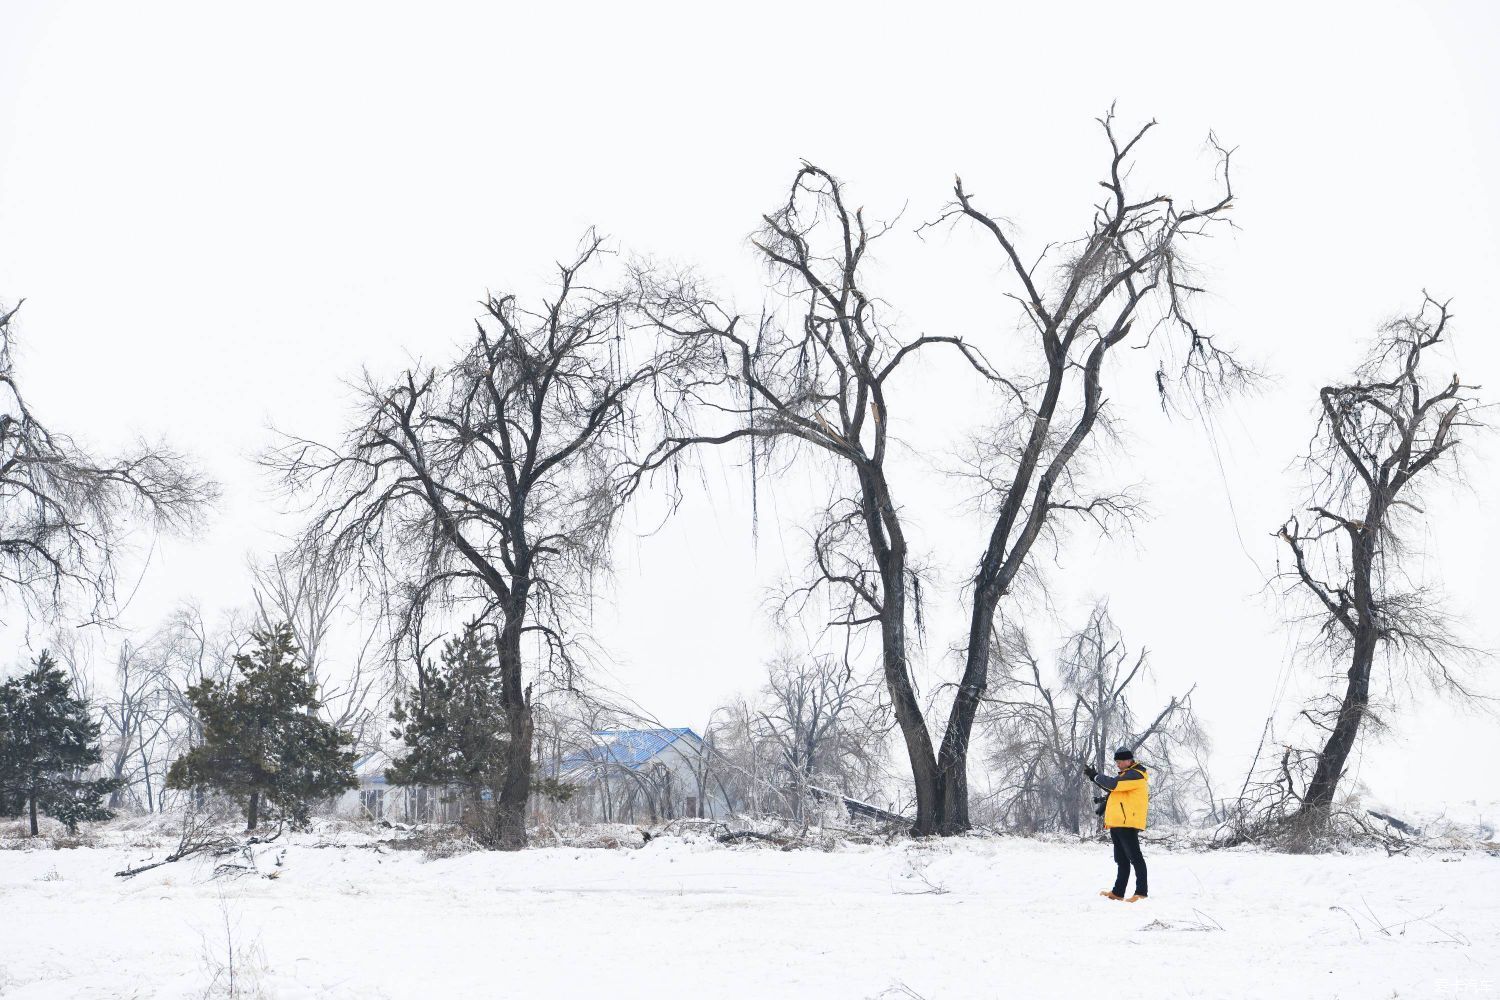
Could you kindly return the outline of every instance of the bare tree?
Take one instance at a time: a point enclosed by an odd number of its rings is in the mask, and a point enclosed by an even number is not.
[[[907,638],[911,556],[905,526],[888,473],[892,404],[886,389],[895,373],[918,352],[939,346],[955,350],[986,378],[993,377],[981,355],[955,337],[898,338],[886,325],[876,300],[861,287],[859,270],[872,242],[889,232],[889,227],[868,227],[862,211],[847,206],[841,183],[823,169],[807,164],[796,174],[786,204],[766,217],[754,243],[785,283],[788,295],[807,306],[800,325],[786,330],[763,318],[754,337],[741,331],[742,322],[705,297],[662,298],[652,303],[659,326],[678,337],[707,339],[721,344],[745,402],[719,404],[740,422],[721,434],[687,434],[664,440],[644,464],[644,472],[667,465],[688,448],[748,438],[763,444],[768,455],[782,442],[802,443],[828,459],[842,482],[813,533],[812,575],[802,594],[823,590],[838,609],[836,624],[852,629],[879,629],[883,675],[913,771],[918,800],[917,833],[935,833],[940,825],[937,762],[910,668]]]
[[[537,796],[533,803],[534,811],[549,822],[565,819],[581,818],[581,811],[598,804],[602,818],[608,820],[608,802],[585,802],[586,796],[577,795],[578,762],[589,759],[589,752],[597,745],[593,733],[610,726],[614,715],[605,704],[580,688],[549,688],[533,691],[532,706],[534,722],[534,785],[543,788],[551,787],[560,794]]]
[[[734,813],[760,818],[779,818],[807,824],[821,805],[846,799],[869,801],[878,798],[889,780],[887,743],[891,726],[879,679],[861,677],[845,658],[817,654],[782,652],[769,663],[767,683],[752,697],[738,696],[713,711],[704,730],[707,752],[701,756],[700,795],[712,790],[729,802]]]
[[[142,445],[124,456],[106,460],[92,456],[71,437],[44,424],[28,405],[19,386],[12,355],[11,321],[20,305],[7,311],[0,306],[0,582],[6,589],[5,598],[16,600],[27,610],[56,609],[70,596],[82,596],[91,615],[102,620],[111,613],[116,581],[117,561],[132,516],[154,529],[179,530],[194,527],[217,494],[217,488],[189,466],[183,457],[165,447]]]
[[[146,811],[160,811],[167,806],[170,793],[164,781],[172,762],[199,738],[198,720],[186,695],[187,688],[208,678],[224,679],[246,631],[234,617],[218,629],[209,627],[196,607],[186,605],[139,643],[126,639],[115,650],[115,667],[112,683],[99,685],[93,701],[101,716],[106,775],[122,780],[122,786],[111,796],[110,809],[131,806]]]
[[[1002,782],[988,807],[999,823],[1028,833],[1062,829],[1081,834],[1093,787],[1081,779],[1080,768],[1084,762],[1104,770],[1111,750],[1120,745],[1131,747],[1152,770],[1153,808],[1180,822],[1188,819],[1186,788],[1203,780],[1198,758],[1208,744],[1191,709],[1192,689],[1171,698],[1151,718],[1138,717],[1130,702],[1148,671],[1148,653],[1143,647],[1132,654],[1102,601],[1093,608],[1085,625],[1066,640],[1051,671],[1045,671],[1026,634],[1015,627],[1004,632],[995,646],[997,678],[980,717],[993,747],[993,765]]]
[[[154,802],[150,766],[150,750],[171,717],[166,713],[155,713],[158,692],[153,688],[148,670],[143,669],[141,650],[127,639],[118,647],[116,659],[115,685],[112,696],[100,701],[98,707],[103,717],[104,762],[106,774],[118,783],[107,805],[112,810],[120,810],[132,798],[149,810]],[[144,796],[133,795],[138,781],[145,784]]]
[[[735,812],[757,818],[773,815],[785,815],[784,800],[773,782],[778,763],[765,749],[760,728],[759,712],[746,697],[739,696],[711,712],[704,734],[705,741],[714,751],[707,758],[713,780],[724,790],[725,797]]]
[[[1137,196],[1126,190],[1132,151],[1156,123],[1148,123],[1123,142],[1115,135],[1112,112],[1100,121],[1111,150],[1102,201],[1096,204],[1090,229],[1054,270],[1051,294],[1033,279],[1041,260],[1026,264],[1001,219],[980,209],[960,178],[955,183],[955,203],[945,217],[972,221],[991,237],[1020,292],[1010,295],[1020,304],[1044,363],[1042,378],[1007,380],[1015,398],[978,462],[996,507],[991,532],[971,582],[972,610],[964,665],[938,758],[945,824],[956,830],[967,827],[967,755],[974,718],[987,685],[999,603],[1021,577],[1036,541],[1062,517],[1082,517],[1106,529],[1111,519],[1132,513],[1129,496],[1092,491],[1083,480],[1075,460],[1107,413],[1104,376],[1113,350],[1129,341],[1138,323],[1137,344],[1178,339],[1179,376],[1192,392],[1212,394],[1254,377],[1191,320],[1187,303],[1200,290],[1189,282],[1188,246],[1226,218],[1232,203],[1230,152],[1213,143],[1219,157],[1220,191],[1206,207],[1184,206],[1166,194]],[[1164,360],[1158,368],[1157,385],[1165,401],[1169,379]]]
[[[629,820],[638,804],[648,807],[652,817],[656,818],[656,799],[646,794],[650,789],[642,785],[641,776],[630,766],[609,753],[606,734],[613,730],[639,728],[641,724],[635,715],[593,698],[582,696],[563,706],[550,704],[558,699],[537,698],[539,732],[543,734],[541,759],[542,773],[580,785],[583,792],[571,800],[568,813],[580,819],[596,818],[604,822],[620,822]]]
[[[633,327],[634,292],[595,289],[583,281],[604,252],[600,239],[590,235],[576,260],[560,267],[556,296],[534,311],[522,308],[514,295],[490,296],[471,344],[450,368],[412,368],[389,386],[365,378],[353,426],[342,441],[331,445],[289,436],[268,460],[293,496],[311,497],[312,515],[301,548],[325,554],[340,574],[352,568],[381,590],[395,614],[395,641],[414,635],[428,610],[456,610],[495,629],[510,755],[496,796],[497,843],[512,849],[525,846],[525,808],[532,785],[533,731],[530,672],[574,670],[574,628],[586,615],[588,586],[603,566],[622,495],[613,480],[641,420],[640,400],[666,401],[695,368],[695,346],[666,343]],[[527,670],[528,639],[537,652]]]
[[[1303,712],[1303,717],[1324,734],[1321,749],[1303,755],[1289,749],[1282,768],[1289,795],[1298,801],[1297,817],[1309,831],[1325,826],[1348,758],[1371,711],[1371,680],[1377,657],[1418,669],[1439,689],[1469,696],[1458,667],[1471,651],[1456,639],[1441,595],[1419,578],[1408,540],[1425,513],[1421,505],[1425,486],[1456,477],[1462,429],[1478,427],[1475,387],[1463,383],[1458,375],[1436,380],[1426,372],[1452,320],[1447,304],[1425,295],[1419,311],[1387,322],[1351,382],[1324,386],[1319,392],[1318,422],[1305,463],[1312,480],[1306,513],[1288,518],[1277,534],[1292,554],[1289,584],[1312,600],[1322,650],[1329,659],[1347,662],[1341,692]],[[1296,791],[1294,773],[1302,767],[1312,769],[1303,791]]]
[[[1151,125],[1120,141],[1111,114],[1100,120],[1110,151],[1101,200],[1083,237],[1050,247],[1028,264],[1001,220],[981,210],[961,180],[955,184],[955,203],[938,221],[971,221],[992,239],[1026,321],[1040,375],[1021,363],[1012,375],[998,372],[975,347],[955,336],[901,336],[887,324],[882,303],[865,285],[862,270],[873,242],[889,232],[849,205],[842,183],[818,166],[806,165],[796,174],[786,204],[766,217],[755,243],[803,315],[787,330],[766,319],[750,325],[701,295],[659,296],[652,311],[661,328],[680,337],[713,339],[725,350],[738,401],[716,404],[739,421],[721,433],[686,434],[664,440],[644,465],[647,471],[672,463],[684,449],[750,438],[752,466],[779,441],[794,441],[825,457],[840,481],[814,533],[811,580],[806,589],[827,591],[843,609],[835,624],[879,631],[885,681],[911,766],[917,803],[916,834],[955,833],[968,827],[967,759],[975,715],[987,686],[997,609],[1027,569],[1034,544],[1065,517],[1081,517],[1103,526],[1131,510],[1129,497],[1091,491],[1076,463],[1106,411],[1105,374],[1116,347],[1126,343],[1155,344],[1165,351],[1156,380],[1163,397],[1179,377],[1197,392],[1213,392],[1250,376],[1189,319],[1188,302],[1199,290],[1185,280],[1187,245],[1224,219],[1230,207],[1229,152],[1218,147],[1221,188],[1207,208],[1190,207],[1167,195],[1137,195],[1127,188],[1133,151]],[[904,517],[890,478],[891,428],[899,416],[894,377],[907,361],[931,349],[953,350],[998,398],[1001,414],[979,448],[976,467],[986,485],[992,526],[970,583],[971,619],[963,666],[940,747],[935,749],[911,670],[907,628],[921,608]],[[1067,248],[1044,280],[1036,277],[1050,250]],[[1165,367],[1174,347],[1176,372]]]
[[[255,597],[261,630],[270,630],[283,622],[288,623],[318,691],[323,716],[332,726],[353,736],[355,748],[369,750],[376,735],[376,706],[383,688],[378,653],[386,646],[381,640],[381,622],[351,622],[346,601],[350,591],[336,573],[334,564],[319,552],[274,556],[269,562],[251,566],[256,582]],[[364,634],[350,636],[351,629]]]
[[[866,798],[877,785],[883,773],[883,743],[887,729],[880,720],[881,706],[876,686],[859,676],[848,662],[833,657],[782,654],[772,662],[758,712],[758,734],[772,754],[774,782],[790,802],[793,820],[802,821],[809,803],[816,797],[815,789]]]

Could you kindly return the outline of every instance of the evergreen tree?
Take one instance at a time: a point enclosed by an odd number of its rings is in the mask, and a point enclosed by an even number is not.
[[[392,713],[397,726],[391,734],[405,745],[407,753],[386,772],[387,780],[395,786],[426,785],[457,786],[466,798],[470,814],[478,818],[474,831],[479,841],[488,844],[499,834],[493,827],[492,791],[504,780],[508,739],[495,640],[472,626],[444,645],[439,663],[418,664],[416,683],[403,698],[397,697]]]
[[[79,822],[112,818],[100,800],[120,785],[114,778],[87,778],[88,770],[101,762],[100,726],[90,718],[85,702],[73,694],[71,680],[45,650],[37,659],[31,671],[0,686],[0,812],[17,816],[24,809],[29,815],[30,835],[37,836],[39,811],[64,823],[74,833]]]
[[[352,736],[319,719],[316,687],[295,643],[290,627],[284,624],[270,633],[253,633],[255,649],[234,659],[239,678],[228,683],[206,680],[189,688],[187,693],[202,726],[203,741],[174,762],[168,773],[167,786],[178,789],[210,789],[233,797],[245,810],[248,830],[254,830],[264,816],[275,815],[299,826],[306,823],[312,803],[358,785],[353,772]]]

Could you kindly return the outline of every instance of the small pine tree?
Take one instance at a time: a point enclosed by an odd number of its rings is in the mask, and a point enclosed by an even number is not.
[[[495,642],[473,626],[444,644],[439,663],[418,664],[416,683],[404,698],[397,697],[392,714],[397,726],[391,735],[402,742],[408,752],[386,772],[387,780],[396,786],[423,785],[457,786],[466,798],[476,838],[487,844],[497,835],[485,793],[501,786],[508,744]]]
[[[86,703],[73,694],[71,680],[45,650],[36,660],[31,671],[0,686],[0,811],[13,816],[27,810],[31,836],[38,835],[38,811],[64,823],[69,832],[75,832],[80,822],[112,818],[112,813],[103,806],[101,799],[120,786],[115,778],[87,778],[87,771],[101,762],[100,725],[90,719]]]
[[[353,771],[352,736],[319,719],[316,687],[301,657],[288,624],[267,633],[253,633],[255,649],[234,659],[239,678],[231,683],[206,680],[189,688],[187,694],[202,725],[203,741],[175,761],[168,772],[167,786],[178,789],[210,789],[233,797],[245,811],[248,830],[255,830],[260,820],[272,814],[297,826],[307,823],[312,803],[358,786]]]

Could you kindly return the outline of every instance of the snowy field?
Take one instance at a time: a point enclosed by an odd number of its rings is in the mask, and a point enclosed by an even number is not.
[[[514,855],[472,853],[433,861],[414,851],[375,850],[369,835],[303,834],[261,850],[255,875],[214,880],[208,866],[179,862],[124,881],[112,872],[166,850],[142,834],[110,830],[92,848],[0,851],[0,995],[12,1000],[228,996],[292,998],[604,997],[1035,998],[1500,998],[1500,858],[1478,851],[1389,858],[1381,854],[1306,857],[1247,852],[1149,852],[1154,899],[1130,906],[1097,897],[1113,872],[1107,846],[1001,839],[792,851],[661,837],[638,849],[537,849]]]

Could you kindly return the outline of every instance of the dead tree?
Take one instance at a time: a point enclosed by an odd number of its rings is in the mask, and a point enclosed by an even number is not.
[[[1179,822],[1187,818],[1184,790],[1202,776],[1195,759],[1207,743],[1191,709],[1192,689],[1171,698],[1153,715],[1140,717],[1132,706],[1149,668],[1146,649],[1131,652],[1103,602],[1092,609],[1086,624],[1066,639],[1051,669],[1045,670],[1024,631],[1008,628],[995,645],[995,679],[980,716],[983,731],[989,735],[999,787],[988,809],[1001,825],[1031,833],[1049,829],[1082,833],[1093,787],[1083,780],[1079,770],[1084,762],[1104,771],[1115,746],[1133,747],[1151,770],[1153,811],[1169,810]]]
[[[1440,594],[1418,579],[1409,540],[1426,514],[1421,505],[1425,487],[1457,477],[1461,430],[1479,426],[1474,389],[1457,376],[1434,378],[1428,373],[1451,319],[1447,304],[1425,296],[1419,311],[1386,323],[1352,381],[1319,390],[1318,421],[1306,461],[1311,483],[1306,513],[1290,517],[1276,534],[1291,552],[1290,585],[1312,600],[1318,640],[1328,659],[1347,662],[1340,691],[1328,703],[1308,709],[1303,716],[1324,734],[1321,749],[1307,755],[1288,754],[1285,778],[1292,784],[1294,758],[1313,772],[1301,792],[1288,788],[1298,802],[1296,818],[1312,831],[1326,825],[1345,766],[1371,710],[1371,677],[1378,657],[1421,670],[1436,687],[1464,696],[1470,695],[1457,669],[1470,651],[1455,638]]]
[[[1129,516],[1135,502],[1127,495],[1091,490],[1079,466],[1080,456],[1107,415],[1106,379],[1116,348],[1157,342],[1178,368],[1169,375],[1164,357],[1155,378],[1165,403],[1170,381],[1181,380],[1189,392],[1213,396],[1254,376],[1194,323],[1187,306],[1200,289],[1190,283],[1188,256],[1191,243],[1227,221],[1232,202],[1229,152],[1216,144],[1221,188],[1207,206],[1184,205],[1168,194],[1138,195],[1127,189],[1133,151],[1155,123],[1149,123],[1124,140],[1116,136],[1112,113],[1100,120],[1111,150],[1089,232],[1070,245],[1062,262],[1052,268],[1050,287],[1035,279],[1041,258],[1027,264],[1002,218],[981,210],[961,179],[955,180],[955,202],[943,218],[969,221],[990,237],[1016,289],[1008,294],[1021,308],[1042,368],[1040,377],[1007,379],[1012,392],[994,433],[976,448],[976,467],[987,486],[995,518],[971,582],[971,619],[964,664],[938,758],[944,820],[951,829],[967,828],[967,755],[974,719],[987,685],[999,605],[1027,568],[1033,546],[1063,518],[1081,518],[1107,531],[1111,520]]]
[[[210,624],[196,605],[188,604],[177,609],[153,635],[151,641],[153,654],[148,661],[162,695],[164,710],[172,713],[182,724],[174,727],[174,738],[168,752],[168,763],[189,746],[202,740],[201,727],[186,690],[209,679],[226,684],[232,676],[235,658],[246,651],[254,625],[232,610],[217,624]]]
[[[152,751],[169,722],[170,715],[160,711],[160,693],[152,682],[152,673],[145,663],[144,651],[127,640],[117,649],[115,683],[111,696],[95,701],[102,716],[106,774],[117,782],[107,805],[112,810],[122,809],[132,797],[149,812],[154,801],[153,777],[150,766]],[[137,794],[137,785],[144,785],[141,794]]]
[[[346,613],[350,590],[337,575],[335,565],[320,553],[285,554],[251,567],[256,581],[255,597],[261,629],[270,629],[283,622],[288,623],[318,691],[323,718],[335,728],[353,735],[356,749],[368,750],[375,735],[376,703],[381,692],[382,680],[378,655],[382,646],[379,623],[350,622]]]
[[[651,303],[658,326],[679,338],[708,340],[722,349],[740,400],[714,404],[738,421],[723,432],[667,437],[643,463],[643,473],[668,465],[685,449],[748,438],[762,443],[767,456],[783,442],[803,443],[828,459],[842,483],[814,535],[813,574],[803,593],[827,592],[838,609],[835,625],[879,630],[883,676],[912,768],[919,807],[916,832],[933,833],[940,828],[937,759],[910,669],[907,638],[911,578],[909,543],[887,467],[894,405],[886,390],[896,372],[919,351],[940,346],[957,351],[977,372],[990,377],[984,358],[958,338],[938,336],[899,339],[885,324],[876,299],[862,288],[860,268],[872,242],[889,232],[889,227],[867,225],[862,211],[848,207],[841,183],[825,171],[807,164],[795,175],[786,204],[766,217],[754,244],[783,279],[788,295],[806,308],[799,325],[785,329],[763,319],[753,335],[742,330],[744,324],[704,296],[658,297]]]
[[[525,807],[531,790],[533,753],[532,684],[536,671],[570,672],[575,665],[573,632],[587,611],[587,587],[603,567],[621,496],[613,480],[645,411],[638,402],[668,400],[695,369],[696,345],[673,344],[633,326],[634,292],[593,288],[584,281],[606,251],[592,234],[575,261],[561,266],[554,299],[532,312],[510,294],[488,297],[473,340],[456,362],[444,368],[412,368],[390,384],[365,377],[352,426],[342,441],[332,444],[288,436],[267,460],[292,496],[309,499],[311,517],[301,543],[303,553],[319,553],[342,573],[354,572],[374,586],[393,615],[392,641],[410,640],[428,612],[478,621],[495,630],[509,753],[503,778],[496,792],[496,843],[511,850],[525,846]]]
[[[80,597],[95,620],[111,615],[118,557],[132,518],[152,529],[174,531],[194,527],[218,493],[182,456],[164,447],[143,445],[116,459],[102,459],[91,455],[71,437],[44,424],[25,401],[13,363],[11,321],[20,307],[0,309],[0,582],[5,588],[4,598],[18,601],[27,611],[55,610],[71,597]]]
[[[1220,189],[1205,208],[1186,206],[1168,195],[1139,195],[1127,188],[1132,153],[1151,125],[1120,141],[1111,114],[1100,121],[1111,152],[1101,185],[1106,192],[1082,238],[1062,245],[1067,253],[1038,277],[1048,252],[1027,264],[1004,223],[982,210],[961,180],[955,186],[955,203],[938,221],[973,222],[990,238],[1016,291],[1008,293],[1025,317],[1035,357],[1020,361],[1014,374],[999,373],[972,344],[956,336],[901,336],[886,323],[880,299],[864,285],[863,268],[873,242],[890,231],[848,203],[843,185],[827,171],[808,164],[796,174],[786,204],[766,217],[755,242],[802,315],[787,329],[769,320],[750,324],[703,297],[658,298],[654,314],[662,329],[678,336],[712,338],[724,349],[737,399],[715,405],[738,418],[736,427],[664,439],[646,465],[647,471],[671,463],[684,449],[750,438],[752,467],[783,440],[808,446],[827,460],[840,482],[814,535],[811,579],[805,590],[837,594],[838,626],[879,631],[883,674],[910,763],[917,803],[916,834],[954,834],[968,828],[967,760],[975,715],[987,686],[998,606],[1027,569],[1034,545],[1068,516],[1104,525],[1130,511],[1129,497],[1090,491],[1079,465],[1087,443],[1108,412],[1104,380],[1117,346],[1154,343],[1164,351],[1155,384],[1164,397],[1177,380],[1211,394],[1250,375],[1191,321],[1187,304],[1199,290],[1185,280],[1187,245],[1226,219],[1231,203],[1228,151],[1218,148]],[[940,747],[935,747],[912,676],[908,647],[919,587],[899,500],[890,478],[891,427],[903,416],[893,378],[909,360],[932,349],[955,351],[975,377],[994,391],[1001,415],[983,438],[975,463],[994,522],[970,584],[972,611],[963,667]]]
[[[710,715],[704,734],[705,741],[714,751],[708,758],[712,777],[723,792],[733,811],[754,818],[783,814],[780,794],[773,789],[775,763],[765,751],[759,724],[759,711],[742,695],[715,709]]]
[[[706,746],[700,783],[721,792],[736,812],[758,818],[775,817],[806,823],[809,807],[834,793],[856,799],[873,797],[887,777],[886,742],[891,728],[881,699],[878,679],[862,678],[843,657],[782,652],[769,665],[767,682],[753,698],[738,697],[714,710],[705,728]]]
[[[235,618],[218,629],[210,628],[195,607],[181,607],[140,642],[125,640],[114,650],[115,666],[112,682],[100,678],[91,700],[101,715],[105,774],[122,782],[108,804],[112,810],[131,805],[144,811],[161,812],[171,794],[164,783],[173,760],[200,739],[199,723],[186,694],[188,688],[207,679],[224,680],[243,641],[244,627]]]
[[[847,661],[832,657],[784,654],[772,662],[758,711],[757,741],[771,751],[773,771],[790,802],[794,821],[802,822],[815,785],[858,798],[867,797],[883,772],[881,746],[886,730],[878,718],[881,708],[873,685],[859,676]]]

